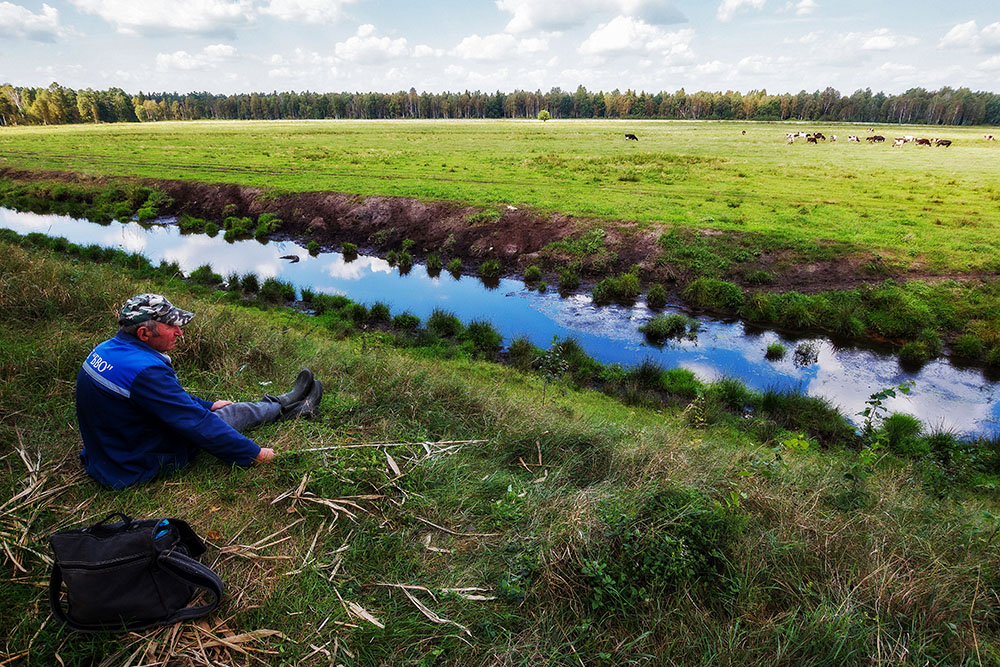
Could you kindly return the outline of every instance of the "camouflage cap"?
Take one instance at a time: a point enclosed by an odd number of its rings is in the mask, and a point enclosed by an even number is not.
[[[134,325],[145,321],[152,320],[171,325],[184,326],[194,318],[193,313],[174,307],[163,295],[147,293],[134,296],[128,299],[123,306],[118,322],[120,326]]]

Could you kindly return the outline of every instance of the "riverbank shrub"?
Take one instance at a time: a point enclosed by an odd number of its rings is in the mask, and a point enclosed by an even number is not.
[[[696,376],[693,371],[683,368],[673,368],[662,371],[660,380],[661,382],[661,387],[668,395],[679,397],[686,400],[694,399],[702,393],[704,389],[704,385]]]
[[[766,347],[765,358],[768,360],[774,361],[782,359],[786,353],[786,347],[780,343],[771,343]]]
[[[561,293],[570,292],[578,288],[580,284],[580,278],[576,270],[570,267],[562,267],[558,270],[559,278],[559,290]]]
[[[738,311],[743,304],[745,299],[743,292],[739,286],[722,280],[706,278],[701,278],[690,283],[684,292],[685,299],[694,307],[712,310],[723,310]]]
[[[667,304],[667,293],[663,285],[656,283],[651,286],[647,292],[646,303],[648,307],[655,310],[657,309],[661,309]]]
[[[454,259],[450,260],[447,266],[447,270],[456,280],[459,279],[462,273],[463,267],[461,259],[457,258],[452,258]]]
[[[501,267],[498,261],[494,259],[487,259],[479,266],[479,277],[485,282],[495,283],[501,277]]]
[[[261,286],[258,294],[258,298],[265,303],[278,304],[295,301],[296,295],[295,287],[290,283],[274,278],[267,278]]]
[[[351,262],[358,257],[358,249],[356,244],[348,242],[344,242],[341,246],[341,253],[346,263],[347,262]]]
[[[23,181],[3,179],[0,183],[0,206],[41,214],[57,214],[104,224],[116,220],[127,221],[134,217],[142,221],[152,220],[174,204],[173,199],[159,190],[127,181],[112,181],[100,184],[79,182],[75,183],[60,181]]]
[[[968,333],[959,335],[952,345],[952,350],[955,355],[965,359],[975,361],[981,359],[985,351],[985,346],[980,338],[974,334]]]
[[[196,283],[205,286],[216,286],[222,284],[223,280],[222,276],[214,271],[210,265],[206,264],[195,269],[189,274],[189,278]]]
[[[178,226],[182,233],[204,233],[206,224],[206,220],[186,214],[182,214],[178,220]]]
[[[460,335],[460,339],[470,345],[475,356],[493,359],[501,351],[503,340],[502,336],[492,324],[484,320],[474,320],[467,325],[464,332]]]
[[[922,330],[937,323],[929,307],[918,296],[898,285],[893,280],[887,280],[878,286],[864,285],[858,290],[865,306],[864,315],[865,323],[868,329],[888,338],[912,339],[917,337]]]
[[[638,330],[644,334],[646,340],[656,345],[660,345],[668,339],[678,339],[687,335],[692,319],[683,314],[675,313],[673,314],[658,314],[639,327]]]
[[[533,367],[537,360],[544,354],[544,350],[536,346],[525,336],[519,336],[511,341],[507,352],[509,361],[512,366],[523,372],[529,372]]]
[[[633,305],[639,297],[640,291],[640,282],[638,276],[632,273],[627,273],[614,277],[610,277],[600,280],[594,287],[592,291],[592,298],[595,305],[606,305],[612,302],[627,306]]]
[[[433,254],[428,255],[425,261],[425,265],[428,276],[433,278],[438,276],[440,274],[443,267],[441,259],[437,255],[432,253]]]
[[[260,286],[258,278],[255,273],[250,272],[244,275],[241,280],[241,287],[243,292],[247,294],[257,294],[260,290]]]
[[[414,261],[412,256],[408,251],[403,251],[398,255],[397,260],[400,275],[405,275],[409,273],[412,268]]]
[[[460,319],[452,313],[435,307],[427,321],[426,327],[436,335],[443,338],[456,338],[463,332],[464,327]]]
[[[223,221],[224,239],[229,242],[242,239],[249,238],[252,234],[255,227],[251,218],[247,217],[228,216]]]
[[[923,425],[920,420],[910,415],[899,413],[894,413],[885,418],[880,425],[877,435],[894,454],[914,459],[923,457],[930,453],[930,446],[920,438],[923,432]]]
[[[318,242],[314,240],[310,240],[306,245],[306,250],[310,255],[315,256],[319,254],[321,250],[321,246]]]
[[[812,397],[793,391],[772,389],[762,392],[757,405],[763,417],[773,420],[788,430],[804,430],[819,442],[827,445],[856,446],[858,439],[855,430],[843,415],[822,398]]]
[[[383,302],[377,302],[371,306],[369,310],[369,317],[371,321],[384,323],[390,321],[391,318],[389,306]]]
[[[420,327],[421,321],[419,317],[409,312],[403,312],[392,318],[392,326],[395,328],[405,332],[414,332]]]
[[[531,265],[525,270],[523,279],[526,284],[534,284],[541,280],[542,276],[542,270],[536,265]]]

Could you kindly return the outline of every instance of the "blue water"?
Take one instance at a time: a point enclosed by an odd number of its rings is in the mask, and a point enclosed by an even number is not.
[[[520,281],[504,279],[492,290],[473,277],[454,278],[446,272],[433,279],[420,264],[403,277],[383,259],[365,255],[347,263],[339,253],[322,253],[314,257],[291,240],[262,244],[254,240],[228,243],[220,236],[184,235],[170,222],[145,227],[136,223],[116,223],[106,226],[62,216],[22,213],[0,208],[0,226],[22,233],[38,232],[86,245],[91,243],[141,253],[156,265],[162,260],[176,262],[185,273],[207,263],[219,274],[255,272],[262,280],[271,276],[321,293],[342,294],[361,303],[387,302],[394,315],[407,310],[425,320],[436,307],[452,312],[465,322],[480,318],[492,322],[508,341],[520,335],[547,349],[554,337],[574,336],[591,356],[604,363],[637,364],[649,357],[667,367],[686,367],[705,381],[734,376],[754,389],[798,388],[810,395],[824,397],[855,421],[870,393],[911,380],[916,382],[910,395],[888,400],[887,409],[912,414],[928,425],[966,434],[1000,434],[1000,400],[997,383],[988,381],[979,370],[957,368],[942,358],[927,364],[917,372],[904,371],[892,355],[868,349],[837,347],[825,338],[789,339],[773,331],[749,333],[741,323],[700,316],[701,329],[695,341],[671,342],[660,349],[646,344],[638,326],[655,314],[642,303],[630,308],[615,306],[596,308],[587,295],[560,296],[553,291],[542,294],[526,288]],[[813,344],[817,353],[816,361],[798,366],[791,351],[801,343]],[[779,341],[790,351],[783,360],[771,362],[764,359],[767,345]],[[299,263],[281,259],[282,255],[297,255]]]

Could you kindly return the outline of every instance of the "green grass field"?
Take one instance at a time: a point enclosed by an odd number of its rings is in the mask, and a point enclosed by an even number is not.
[[[239,307],[224,294],[169,278],[141,278],[135,270],[0,241],[0,564],[0,663],[22,665],[713,665],[982,665],[1000,661],[1000,547],[997,543],[997,442],[978,444],[989,457],[978,457],[945,433],[920,438],[913,420],[885,420],[865,448],[819,447],[810,438],[743,415],[746,391],[725,380],[691,403],[623,402],[532,372],[397,345],[389,334],[367,331],[338,335],[315,318],[284,309]],[[272,466],[234,470],[205,455],[183,472],[120,493],[101,489],[80,470],[73,393],[75,373],[93,345],[114,333],[114,312],[128,295],[157,291],[198,314],[172,358],[183,383],[197,396],[244,399],[290,384],[299,368],[312,367],[326,388],[318,419],[270,425],[254,432],[255,440],[280,452]],[[48,615],[46,537],[55,530],[95,522],[114,510],[140,518],[174,516],[188,520],[210,545],[204,558],[225,580],[228,595],[218,611],[203,621],[146,632],[94,636],[68,632]],[[742,416],[726,419],[717,407],[723,402],[737,406]],[[315,446],[342,447],[325,453],[295,453]],[[790,397],[786,408],[801,413],[803,401]]]
[[[208,122],[0,128],[0,166],[242,184],[282,191],[331,191],[452,201],[483,206],[503,204],[586,217],[763,233],[772,248],[798,247],[835,242],[890,258],[912,271],[938,273],[996,272],[1000,239],[1000,144],[984,142],[981,129],[885,125],[874,129],[889,138],[905,135],[951,138],[951,148],[857,144],[846,142],[849,133],[865,137],[867,128],[853,125],[658,121],[370,121],[305,121],[301,122]],[[839,136],[837,143],[785,145],[785,131],[816,130]],[[624,141],[624,132],[637,133],[639,142]]]

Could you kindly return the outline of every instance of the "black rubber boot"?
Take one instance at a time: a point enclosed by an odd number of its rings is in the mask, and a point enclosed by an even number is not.
[[[314,380],[311,388],[307,396],[303,399],[290,405],[283,410],[280,419],[285,420],[300,418],[310,419],[316,416],[323,392],[322,383],[318,380]]]
[[[297,376],[293,389],[289,392],[275,397],[282,407],[283,411],[287,410],[293,404],[302,400],[308,395],[314,383],[314,376],[311,370],[307,369],[302,369]]]

